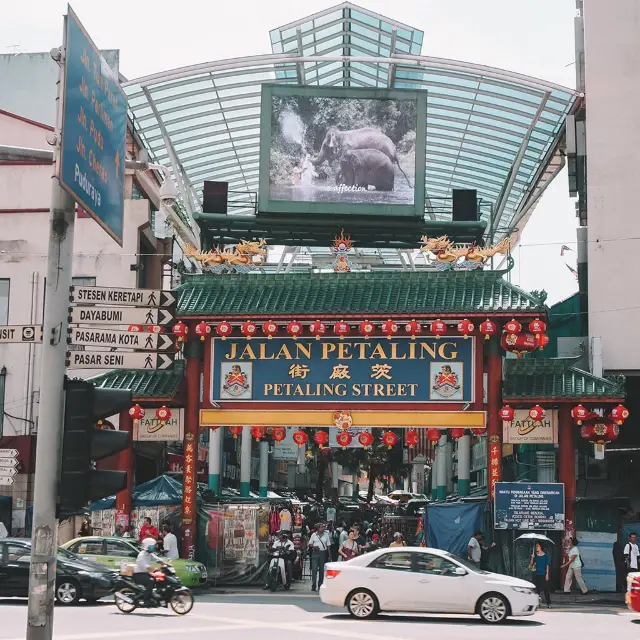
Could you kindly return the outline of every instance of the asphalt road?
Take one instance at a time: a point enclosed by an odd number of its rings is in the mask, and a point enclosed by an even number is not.
[[[564,640],[583,637],[589,640],[636,639],[640,636],[640,616],[620,608],[590,607],[544,610],[529,618],[511,620],[497,627],[485,625],[479,619],[460,616],[446,616],[384,615],[371,622],[351,620],[342,610],[324,606],[314,594],[271,594],[262,593],[199,596],[191,613],[181,618],[163,609],[122,614],[110,603],[56,608],[54,637],[58,640],[121,640],[165,637],[188,640],[209,640],[217,634],[224,634],[224,640],[325,640],[333,638],[348,638],[352,640],[422,640],[427,637],[445,640],[468,638],[475,640]],[[24,640],[26,625],[26,603],[15,600],[0,601],[0,640]]]

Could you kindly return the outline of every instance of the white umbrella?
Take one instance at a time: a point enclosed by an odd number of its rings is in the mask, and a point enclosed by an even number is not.
[[[543,534],[535,533],[526,533],[515,539],[517,540],[536,540],[548,542],[555,545],[554,541],[550,539],[550,538]]]

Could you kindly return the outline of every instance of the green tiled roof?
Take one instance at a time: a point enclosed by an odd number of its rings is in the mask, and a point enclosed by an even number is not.
[[[158,398],[172,398],[177,394],[184,379],[184,361],[178,359],[170,370],[158,371],[124,370],[113,370],[90,379],[97,387],[116,389],[131,389],[134,399],[147,400]]]
[[[620,400],[625,397],[624,378],[619,376],[602,378],[577,368],[573,364],[578,360],[573,358],[535,358],[537,359],[505,360],[505,372],[503,384],[503,400],[514,402],[527,399],[586,401],[598,399],[611,400]]]
[[[190,277],[176,290],[179,295],[178,315],[182,317],[216,316],[220,317],[243,316],[304,316],[366,314],[464,315],[526,312],[546,314],[546,307],[540,299],[507,282],[503,277],[504,271],[454,271],[450,272],[404,271],[374,271],[376,272],[323,273],[200,275]]]

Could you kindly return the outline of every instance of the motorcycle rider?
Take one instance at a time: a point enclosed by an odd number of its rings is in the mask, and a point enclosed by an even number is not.
[[[292,541],[287,536],[285,531],[279,530],[276,535],[269,548],[269,552],[280,550],[283,555],[281,558],[283,560],[285,567],[285,576],[282,576],[283,584],[290,584],[292,577],[292,558],[295,553],[295,547]],[[270,559],[267,569],[266,581],[265,584],[264,589],[268,589],[270,585],[270,569],[272,560]]]
[[[154,579],[151,575],[153,563],[161,563],[164,567],[167,563],[163,559],[155,554],[157,543],[155,539],[151,538],[144,538],[141,543],[142,549],[138,555],[136,560],[133,578],[134,582],[145,587],[145,592],[144,596],[145,602],[148,606],[152,606],[156,603],[153,594]]]

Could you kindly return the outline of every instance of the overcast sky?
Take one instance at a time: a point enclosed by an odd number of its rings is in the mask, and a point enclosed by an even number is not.
[[[72,6],[98,46],[103,49],[120,49],[120,71],[130,79],[155,72],[218,59],[270,53],[269,30],[337,4],[331,0],[251,0],[215,1],[195,0],[140,2],[128,0],[75,0]],[[422,54],[474,62],[527,74],[570,87],[575,87],[573,23],[576,0],[359,0],[356,4],[425,31]],[[575,251],[559,255],[563,243],[575,248],[575,205],[568,195],[566,172],[562,172],[548,189],[524,231],[521,246],[515,252],[516,265],[512,279],[526,290],[547,289],[550,304],[571,295],[578,287],[565,262],[575,267]],[[62,43],[62,16],[67,6],[64,0],[28,0],[11,3],[11,11],[4,9],[0,26],[0,53],[46,51]]]

